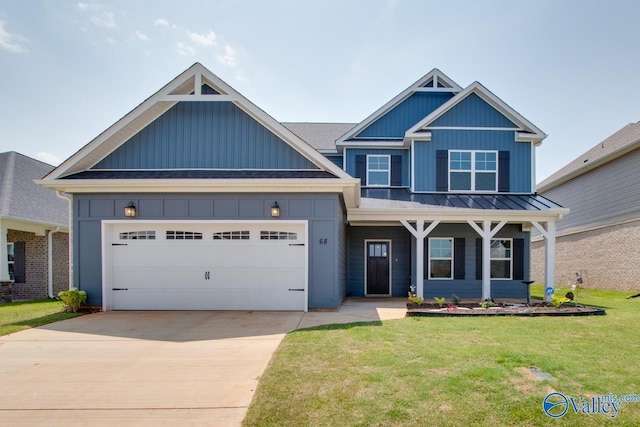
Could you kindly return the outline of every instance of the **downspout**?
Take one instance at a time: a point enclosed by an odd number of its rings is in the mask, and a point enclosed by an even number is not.
[[[56,195],[60,198],[67,201],[69,205],[69,233],[68,242],[69,260],[68,281],[69,279],[68,287],[70,290],[73,286],[73,227],[73,200],[72,196],[62,192],[56,189]]]
[[[60,231],[60,227],[58,227],[54,230],[50,230],[47,236],[48,240],[47,246],[48,250],[48,275],[47,279],[48,287],[48,294],[49,298],[54,299],[53,290],[53,234]]]

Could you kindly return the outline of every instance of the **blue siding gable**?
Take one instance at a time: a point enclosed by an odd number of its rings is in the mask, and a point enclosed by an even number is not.
[[[362,138],[403,138],[406,131],[422,119],[428,115],[447,101],[453,96],[453,93],[447,92],[416,92],[401,103],[360,132],[355,139]]]
[[[315,165],[298,152],[231,102],[179,102],[174,106],[94,166],[94,169],[200,169],[204,168],[223,169],[319,169]]]
[[[532,173],[531,144],[518,142],[515,141],[516,131],[484,130],[454,130],[434,129],[432,132],[431,141],[416,141],[414,145],[415,179],[414,190],[420,192],[436,192],[436,151],[441,150],[487,150],[510,151],[509,162],[510,167],[509,186],[509,192],[516,193],[530,193],[532,186]]]
[[[519,127],[476,94],[472,93],[449,110],[429,125],[429,127],[491,127],[516,128]]]

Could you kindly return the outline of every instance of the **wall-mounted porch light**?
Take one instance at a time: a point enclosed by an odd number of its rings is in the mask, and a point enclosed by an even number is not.
[[[277,200],[271,208],[271,216],[274,218],[278,218],[280,215],[280,208],[277,202]]]
[[[134,201],[130,201],[128,205],[124,208],[124,213],[125,217],[136,217],[136,208],[134,203],[132,202]]]

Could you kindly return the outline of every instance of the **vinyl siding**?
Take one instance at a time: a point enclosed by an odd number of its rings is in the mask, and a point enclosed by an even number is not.
[[[233,169],[245,168],[254,169],[319,169],[290,146],[233,104],[229,102],[180,102],[143,129],[108,156],[95,165],[93,169],[160,169],[183,168],[195,169],[204,168]]]
[[[467,127],[501,127],[514,129],[519,127],[503,115],[477,95],[472,93],[449,110],[430,125],[432,127],[444,126]]]
[[[570,209],[570,214],[557,224],[558,233],[572,231],[605,225],[619,224],[623,222],[640,218],[640,198],[636,196],[640,193],[640,149],[637,149],[550,190],[541,194],[565,207]]]
[[[515,131],[485,130],[437,130],[432,130],[432,138],[430,142],[424,141],[416,141],[414,145],[415,169],[415,191],[436,191],[436,150],[487,150],[510,151],[510,170],[509,187],[511,193],[530,193],[532,176],[531,165],[531,147],[529,143],[515,142]]]
[[[407,130],[447,101],[454,95],[452,93],[442,92],[418,92],[413,94],[360,132],[355,139],[359,137],[374,138],[402,138]]]

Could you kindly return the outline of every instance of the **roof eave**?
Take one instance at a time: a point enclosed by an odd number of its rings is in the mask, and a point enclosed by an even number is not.
[[[455,223],[464,222],[468,220],[479,221],[483,220],[516,222],[547,221],[559,221],[565,216],[569,214],[569,208],[554,208],[542,211],[470,209],[440,207],[436,208],[410,209],[395,208],[391,209],[359,208],[347,210],[348,222],[397,221],[404,219],[408,221],[423,220],[439,220],[446,223]]]

